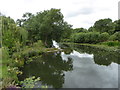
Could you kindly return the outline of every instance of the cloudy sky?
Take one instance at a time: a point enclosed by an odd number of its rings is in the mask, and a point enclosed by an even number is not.
[[[61,9],[62,14],[63,13],[65,21],[69,22],[68,23],[73,25],[73,28],[77,28],[81,27],[88,28],[93,25],[96,20],[107,18],[111,18],[113,21],[118,19],[118,3],[120,0],[0,0],[0,13],[1,11],[3,15],[9,16],[15,20],[22,17],[23,13],[28,12],[30,12],[34,14],[41,11],[53,8]]]

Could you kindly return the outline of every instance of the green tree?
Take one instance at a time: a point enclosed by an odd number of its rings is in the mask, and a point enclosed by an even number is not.
[[[88,30],[90,32],[96,31],[95,30],[95,29],[92,25]]]
[[[1,16],[2,20],[2,45],[8,47],[10,51],[10,55],[11,54],[16,51],[19,51],[20,49],[20,47],[22,47],[26,44],[27,38],[27,31],[26,30],[22,28],[17,26],[13,19],[9,18],[11,17]]]
[[[71,25],[66,22],[64,22],[62,26],[63,30],[63,31],[62,35],[61,40],[65,39],[69,39],[72,33],[72,25]]]
[[[109,40],[114,41],[118,40],[119,42],[120,40],[120,32],[117,32],[115,33],[109,37]]]
[[[107,33],[111,34],[111,30],[115,29],[114,28],[112,24],[112,20],[108,18],[109,19],[101,19],[95,22],[94,26],[92,26],[96,29],[94,30],[101,33],[105,32],[109,32]]]
[[[87,29],[83,28],[75,28],[77,29],[73,29],[73,33],[78,33],[83,32],[87,32]]]
[[[113,32],[120,32],[120,19],[115,21],[114,20],[115,26],[115,31]]]
[[[99,37],[100,38],[99,41],[102,42],[107,41],[108,40],[110,35],[106,32],[102,33],[101,33]]]
[[[35,15],[31,15],[31,13],[29,18],[28,15],[29,17],[28,13],[27,16],[28,18],[24,20],[22,27],[23,27],[28,30],[28,37],[29,39],[32,43],[37,41],[38,40],[42,40],[45,45],[45,46],[50,47],[52,44],[52,39],[58,41],[60,41],[64,34],[64,38],[65,37],[64,33],[69,29],[70,29],[71,26],[66,23],[63,19],[63,16],[61,12],[60,13],[60,9],[51,9],[49,10],[44,10],[43,12],[39,12]]]
[[[98,32],[90,32],[86,33],[76,33],[72,34],[71,39],[73,42],[80,43],[96,43],[106,41],[109,39],[109,34],[107,32],[99,34],[101,33]]]

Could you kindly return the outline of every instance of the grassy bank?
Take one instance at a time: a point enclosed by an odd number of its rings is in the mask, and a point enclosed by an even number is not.
[[[0,48],[0,72],[1,70],[0,75],[0,82],[1,82],[0,84],[2,84],[0,88],[0,89],[5,88],[9,88],[13,87],[17,88],[20,86],[17,86],[17,85],[19,81],[17,75],[23,74],[22,73],[19,69],[19,68],[24,66],[25,63],[29,64],[32,61],[39,56],[40,56],[44,53],[51,52],[55,52],[59,50],[60,49],[54,48],[46,48],[41,41],[39,41],[33,44],[28,46],[24,46],[23,48],[20,48],[18,52],[13,52],[13,53],[10,57],[9,53],[9,49],[6,47],[4,47]]]
[[[110,51],[116,51],[120,52],[120,50],[119,46],[110,46],[103,44],[98,43],[100,44],[94,44],[82,43],[75,43],[69,42],[65,43],[67,42],[62,42],[62,44],[67,44],[71,45],[69,44],[74,45],[81,45],[88,46],[100,49]]]

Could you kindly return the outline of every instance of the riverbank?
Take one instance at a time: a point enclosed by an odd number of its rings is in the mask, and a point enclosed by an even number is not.
[[[22,68],[23,74],[19,76],[19,80],[23,80],[27,77],[34,75],[36,77],[38,77],[38,75],[41,79],[40,83],[41,82],[44,82],[44,84],[48,85],[48,89],[49,87],[54,88],[66,88],[77,87],[81,88],[82,87],[86,87],[90,85],[89,83],[92,83],[91,88],[94,84],[97,88],[101,87],[99,86],[105,87],[106,87],[106,89],[111,82],[111,86],[114,87],[112,83],[116,83],[117,86],[117,77],[116,75],[117,71],[115,72],[114,70],[118,70],[117,69],[117,64],[119,64],[118,60],[119,58],[119,53],[115,52],[104,51],[104,50],[92,48],[87,46],[69,45],[62,45],[59,47],[63,49],[67,49],[67,53],[63,51],[64,52],[59,52],[55,53],[53,52],[45,53],[40,57],[37,58],[29,64],[24,64],[26,65]],[[94,79],[93,81],[95,82],[89,82],[88,84],[84,84],[87,82],[92,80],[89,80],[94,77],[100,79],[98,84],[96,86],[96,82],[98,82],[98,80]],[[112,78],[115,77],[115,82],[111,81],[111,77]],[[69,80],[69,81],[73,81],[73,87],[70,82],[66,82]],[[107,78],[107,81],[110,80],[110,82],[106,84],[106,79],[104,78]],[[102,79],[98,76],[101,75],[102,75]],[[80,77],[85,78],[84,80],[78,77]],[[39,86],[38,83],[36,87]],[[71,77],[75,77],[76,78],[71,78]],[[78,80],[77,82],[76,84],[76,80]],[[103,85],[103,81],[105,82]],[[58,71],[59,73],[59,74],[57,73]],[[63,73],[66,72],[68,73]],[[112,72],[114,71],[114,73]],[[105,72],[105,76],[104,74]],[[40,84],[41,87],[41,83]],[[68,51],[69,50],[71,51]],[[61,83],[62,82],[64,83]]]
[[[23,73],[19,70],[19,68],[24,66],[27,63],[28,64],[36,58],[43,55],[45,53],[50,52],[54,52],[61,51],[61,49],[55,48],[51,47],[53,48],[47,48],[40,43],[35,43],[31,46],[25,46],[24,48],[20,48],[22,49],[18,52],[14,52],[12,56],[10,58],[9,52],[8,54],[8,49],[5,47],[0,48],[0,72],[1,70],[0,74],[1,78],[0,76],[0,89],[5,88],[10,88],[12,87],[19,88],[17,87],[21,88],[23,87],[19,87],[18,81],[19,83],[19,81],[17,76]]]
[[[82,43],[77,43],[65,42],[60,43],[62,44],[75,45],[82,45],[92,47],[97,49],[101,49],[107,51],[112,51],[117,52],[115,51],[120,52],[120,50],[119,46],[110,46],[98,44],[94,44]]]
[[[6,78],[6,80],[3,84],[5,88],[8,87],[10,87],[13,82],[13,80],[16,81],[20,82],[16,79],[18,79],[17,75],[23,74],[21,73],[23,72],[19,71],[19,67],[21,67],[25,65],[25,63],[29,64],[32,61],[38,57],[43,55],[45,53],[49,52],[53,52],[64,51],[64,49],[52,48],[54,47],[50,48],[47,48],[43,46],[40,42],[36,43],[32,44],[34,45],[29,46],[25,46],[25,47],[21,49],[21,51],[13,53],[12,58],[9,58],[9,56],[6,56],[2,58],[4,59],[1,65],[2,68],[1,68],[3,72],[1,75],[2,75],[2,79],[5,80]],[[83,45],[88,47],[92,47],[96,49],[109,51],[112,52],[120,52],[120,49],[118,49],[118,46],[113,47],[111,46],[97,44],[93,44],[79,43],[69,43],[71,42],[67,43],[65,42],[60,44],[65,44],[74,46],[75,44],[75,46],[78,45]],[[16,87],[18,86],[16,84],[18,83],[15,83],[13,84],[12,85],[12,86]],[[3,51],[7,53],[7,51],[4,51],[8,49],[3,48]],[[65,52],[67,53],[71,52],[69,48],[68,47],[69,51],[70,52]],[[5,84],[6,83],[10,83],[9,85]],[[8,79],[10,78],[11,80],[9,81]],[[3,54],[8,55],[4,53],[3,53]],[[12,75],[12,77],[9,76]],[[2,54],[2,52],[0,53]],[[12,73],[11,71],[12,69]]]

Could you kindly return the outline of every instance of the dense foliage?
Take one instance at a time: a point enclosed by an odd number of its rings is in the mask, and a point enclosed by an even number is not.
[[[89,32],[87,33],[76,33],[72,35],[71,40],[76,43],[96,43],[100,42],[107,41],[109,37],[109,34],[105,32],[106,33],[101,33],[101,34],[98,32]]]
[[[15,87],[19,87],[15,85],[14,81],[17,82],[18,80],[17,75],[22,73],[23,72],[19,71],[19,67],[21,67],[26,63],[28,63],[38,56],[39,56],[48,49],[44,48],[46,47],[51,47],[52,45],[52,40],[61,41],[61,39],[65,38],[69,38],[71,33],[71,25],[64,21],[62,13],[61,14],[60,9],[49,9],[51,10],[46,10],[42,12],[39,12],[34,15],[31,13],[27,13],[23,14],[23,18],[21,19],[19,19],[15,22],[12,18],[2,15],[0,16],[1,20],[1,25],[2,31],[1,36],[2,34],[2,42],[0,46],[1,46],[1,49],[0,49],[3,54],[1,53],[0,54],[2,54],[2,59],[1,63],[5,65],[1,66],[3,71],[3,77],[0,79],[3,79],[3,88]],[[0,88],[1,90],[1,86]]]
[[[70,25],[66,22],[63,20],[63,16],[61,12],[60,13],[60,9],[53,9],[49,10],[46,10],[42,12],[39,12],[35,15],[33,15],[29,13],[24,14],[23,16],[24,18],[20,20],[20,19],[17,21],[22,21],[18,24],[27,30],[28,32],[28,38],[32,43],[37,41],[38,40],[42,40],[45,45],[45,46],[50,47],[51,47],[52,43],[52,40],[60,41],[62,37],[66,37],[66,34],[69,38],[70,33],[71,25]],[[20,23],[22,22],[23,24],[21,25]]]
[[[10,55],[14,52],[20,51],[20,48],[24,46],[25,44],[26,46],[27,37],[28,33],[24,28],[18,27],[14,21],[14,20],[9,17],[2,16],[2,45],[8,47],[10,51]]]
[[[64,17],[60,10],[61,9],[53,9],[52,7],[52,9],[39,12],[35,14],[30,13],[28,12],[24,14],[23,15],[22,19],[19,19],[15,22],[12,18],[1,15],[0,18],[1,18],[0,23],[2,30],[0,37],[2,36],[2,39],[0,39],[2,42],[0,45],[0,55],[2,56],[2,60],[0,63],[4,64],[2,65],[1,65],[3,72],[3,77],[1,78],[0,79],[3,80],[3,86],[4,88],[13,87],[18,87],[14,82],[18,81],[17,75],[22,74],[22,73],[19,69],[19,67],[21,67],[26,63],[28,63],[38,56],[42,55],[45,52],[47,52],[47,50],[51,50],[52,44],[52,40],[54,40],[58,42],[64,42],[85,43],[98,43],[103,45],[114,46],[120,46],[119,40],[120,42],[120,20],[117,20],[113,22],[111,19],[101,19],[95,22],[93,26],[91,26],[88,30],[84,28],[77,28],[73,29],[71,25],[64,21]],[[29,81],[34,82],[32,79],[22,81],[25,83]],[[51,60],[55,58],[55,66],[56,64],[56,57],[51,57],[50,55]],[[53,65],[54,63],[49,62]],[[45,57],[46,61],[48,57],[47,58]],[[61,58],[60,56],[60,60],[61,62]],[[66,63],[65,66],[67,67]]]
[[[117,21],[112,22],[112,20],[108,18],[109,19],[101,19],[95,22],[93,26],[91,26],[88,30],[83,28],[77,28],[72,30],[72,34],[70,40],[66,40],[68,41],[71,41],[77,43],[97,43],[109,41],[120,41],[120,20],[115,20]]]

